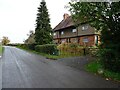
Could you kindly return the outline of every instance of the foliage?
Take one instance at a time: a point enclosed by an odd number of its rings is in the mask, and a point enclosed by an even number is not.
[[[90,63],[86,65],[86,69],[91,72],[96,73],[98,73],[98,70],[101,69],[102,69],[102,67],[101,63],[97,60],[96,61],[90,62]]]
[[[70,56],[74,55],[78,56],[83,55],[83,47],[76,43],[63,43],[57,46],[58,50],[59,48],[60,54],[67,55],[72,55]]]
[[[44,45],[37,45],[35,48],[36,51],[42,53],[50,54],[53,55],[58,53],[57,46],[54,44],[48,44]]]
[[[110,69],[111,71],[120,72],[120,55],[119,57],[118,52],[113,52],[116,50],[112,49],[103,49],[99,51],[99,53],[101,61],[102,62],[105,69]]]
[[[99,49],[98,47],[89,47],[88,49],[87,47],[88,54],[95,57],[98,57]]]
[[[46,6],[46,2],[43,0],[41,3],[39,9],[38,7],[38,12],[36,22],[35,36],[35,40],[37,44],[41,45],[46,44],[50,44],[52,41],[52,29],[51,28],[49,16],[47,7]]]
[[[24,49],[28,49],[27,45],[25,44],[19,44],[16,46]]]
[[[19,45],[14,45],[25,49],[35,50],[35,46],[38,44],[17,44]]]
[[[18,45],[17,48],[23,49],[33,53],[38,54],[44,56],[49,59],[56,60],[62,58],[74,56],[76,55],[67,55],[60,53],[59,55],[59,52],[55,54],[58,54],[56,55],[52,55],[44,53],[40,53],[39,51],[32,50],[25,46],[25,44],[20,44],[22,45]],[[58,50],[57,49],[57,51],[58,51]]]
[[[7,44],[7,46],[17,46],[19,44]]]
[[[35,35],[33,31],[31,30],[29,33],[28,35],[27,33],[28,39],[27,39],[23,42],[26,44],[35,44]]]
[[[2,46],[0,44],[0,56],[2,53]]]
[[[88,23],[92,26],[94,27],[101,32],[101,48],[104,48],[109,50],[105,51],[102,49],[100,54],[101,54],[102,59],[101,59],[104,63],[105,67],[110,70],[117,72],[119,72],[120,68],[118,63],[120,60],[120,56],[119,58],[120,52],[120,36],[119,38],[120,32],[120,2],[110,2],[112,3],[106,2],[86,2],[88,3],[82,2],[73,2],[75,3],[70,2],[70,10],[72,14],[72,16],[74,20],[75,21],[77,26],[82,25],[80,24]],[[102,53],[103,52],[105,53]],[[111,55],[113,56],[110,56]],[[110,57],[112,58],[109,58]]]
[[[108,79],[111,79],[116,81],[120,81],[120,72],[118,73],[113,72],[109,70],[105,70],[103,69],[103,65],[102,64],[104,63],[102,63],[98,60],[91,62],[90,63],[85,66],[87,67],[85,67],[87,71],[98,74]]]
[[[2,44],[5,45],[6,45],[11,41],[8,39],[9,38],[4,36],[2,40]]]
[[[26,47],[28,47],[28,49],[35,50],[35,46],[38,44],[26,44]]]

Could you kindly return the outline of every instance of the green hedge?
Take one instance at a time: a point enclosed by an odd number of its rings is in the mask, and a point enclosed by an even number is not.
[[[35,50],[35,48],[36,44],[18,44],[17,46],[27,49]]]
[[[56,45],[54,44],[48,44],[44,45],[36,45],[35,48],[36,51],[42,53],[53,55],[58,55],[58,50]]]
[[[35,50],[35,46],[38,44],[27,44],[25,45],[29,48],[27,49]]]
[[[99,51],[99,55],[102,63],[103,63],[104,68],[110,70],[114,72],[119,72],[120,74],[120,57],[119,52],[116,51],[118,50],[112,49],[103,49]]]

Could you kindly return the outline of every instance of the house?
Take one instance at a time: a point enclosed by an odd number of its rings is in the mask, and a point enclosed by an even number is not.
[[[99,33],[96,32],[96,29],[92,27],[88,24],[84,24],[77,27],[75,27],[75,23],[73,22],[72,17],[67,14],[64,14],[63,16],[63,20],[53,29],[54,34],[53,32],[53,37],[54,41],[56,44],[67,43],[79,43],[81,45],[93,46],[99,43]]]

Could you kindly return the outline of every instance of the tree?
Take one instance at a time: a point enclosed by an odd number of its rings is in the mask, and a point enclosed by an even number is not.
[[[42,1],[39,8],[38,7],[38,12],[36,22],[35,35],[35,39],[36,43],[41,45],[44,44],[48,44],[52,42],[52,28],[51,28],[49,16],[47,7],[46,6],[46,2],[43,0]]]
[[[6,45],[11,41],[8,39],[9,38],[4,36],[2,40],[2,44],[5,45]]]
[[[25,44],[35,44],[35,35],[33,31],[31,29],[28,35],[27,33],[28,39],[25,40]]]
[[[94,3],[86,2],[88,3],[82,2],[71,2],[69,3],[70,7],[70,10],[74,20],[77,24],[78,25],[86,23],[88,23],[92,26],[96,28],[97,30],[101,31],[101,48],[103,47],[107,50],[103,50],[101,56],[104,63],[104,67],[108,69],[110,69],[114,71],[119,71],[120,69],[120,51],[120,19],[120,2],[92,2]]]

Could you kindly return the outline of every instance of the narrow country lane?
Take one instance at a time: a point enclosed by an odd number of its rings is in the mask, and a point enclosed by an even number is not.
[[[67,66],[64,65],[56,61],[49,60],[41,56],[24,51],[20,49],[14,47],[10,47],[6,46],[5,49],[2,59],[2,88],[114,88],[118,87],[118,84],[114,82],[110,81],[107,81],[102,78],[88,73],[84,71],[81,71],[71,67]]]

